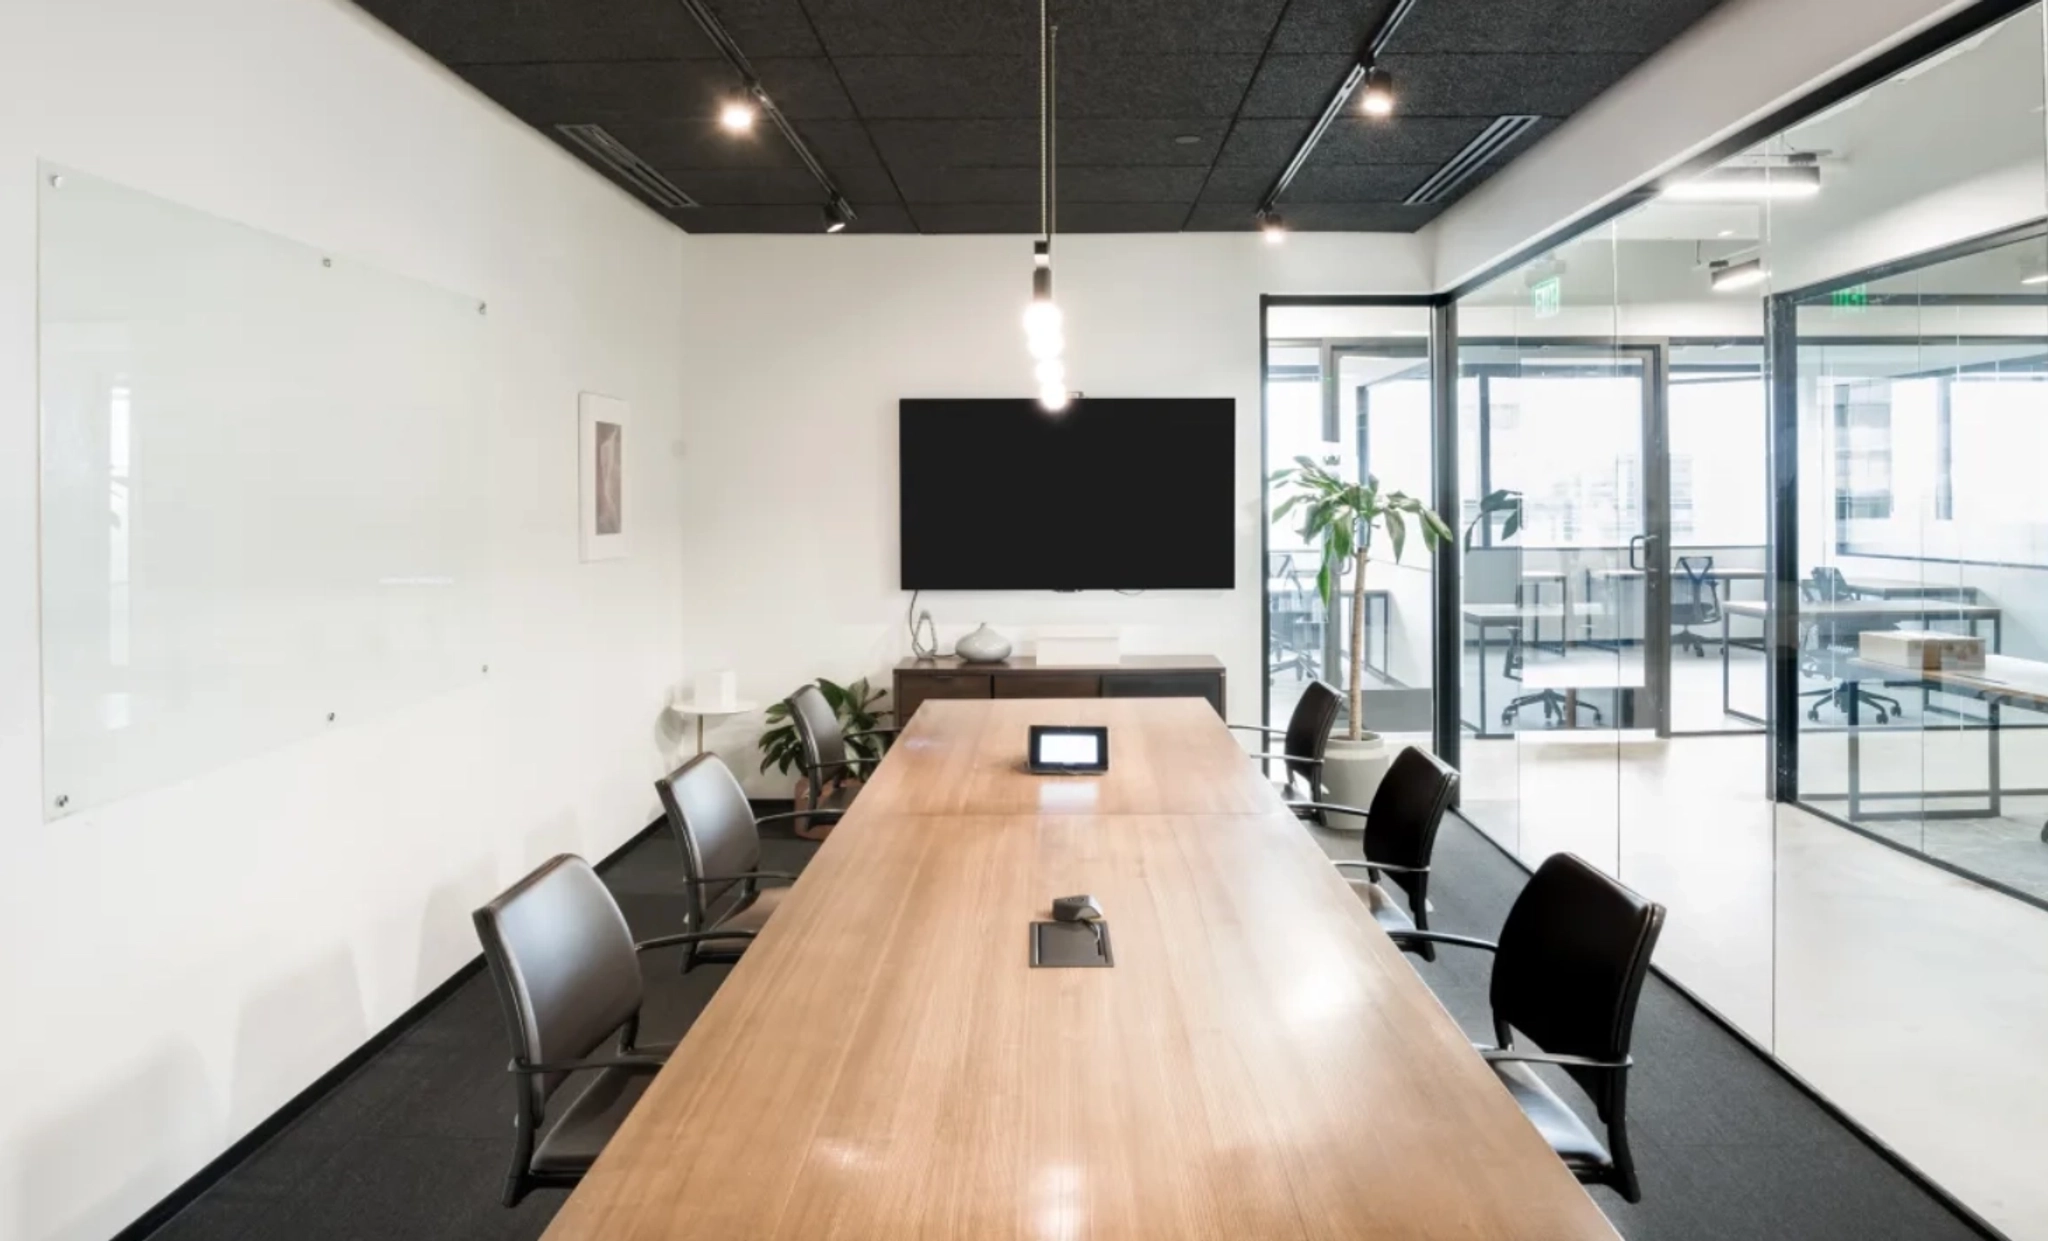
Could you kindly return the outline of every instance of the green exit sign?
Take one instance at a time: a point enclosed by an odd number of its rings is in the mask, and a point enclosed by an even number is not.
[[[1857,284],[1832,292],[1831,303],[1837,309],[1853,312],[1862,312],[1869,304],[1869,294],[1867,285]]]
[[[1562,298],[1561,277],[1551,276],[1530,286],[1534,315],[1538,318],[1548,318],[1560,313]]]

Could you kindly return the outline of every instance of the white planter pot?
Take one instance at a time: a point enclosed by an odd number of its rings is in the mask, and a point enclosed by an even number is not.
[[[1357,742],[1336,734],[1328,740],[1323,769],[1324,796],[1319,800],[1367,810],[1391,762],[1392,752],[1380,736],[1368,732]],[[1363,831],[1365,821],[1353,815],[1329,815],[1326,820],[1331,828],[1348,831]]]

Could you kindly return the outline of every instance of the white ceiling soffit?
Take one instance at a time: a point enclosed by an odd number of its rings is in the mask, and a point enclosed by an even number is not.
[[[1452,288],[1630,190],[1696,157],[1758,120],[1927,28],[1972,6],[1970,0],[1727,0],[1685,34],[1648,59],[1527,154],[1481,186],[1423,230],[1438,288]]]

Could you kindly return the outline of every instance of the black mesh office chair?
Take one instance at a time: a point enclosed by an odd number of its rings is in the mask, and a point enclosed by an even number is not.
[[[817,684],[807,684],[785,699],[800,745],[799,764],[808,783],[813,807],[820,811],[842,811],[850,806],[858,789],[842,782],[863,763],[873,761],[899,732],[899,728],[874,728],[855,733],[846,733],[835,711]],[[878,745],[861,747],[866,753],[855,753],[849,746],[850,741],[874,740]],[[815,814],[799,814],[793,817],[807,820],[829,816]]]
[[[1364,870],[1364,877],[1346,880],[1382,927],[1390,931],[1428,929],[1428,888],[1435,839],[1459,781],[1458,773],[1433,755],[1412,746],[1404,748],[1391,763],[1367,809],[1318,802],[1293,804],[1294,808],[1363,817],[1362,861],[1340,860],[1334,864],[1342,870]],[[1423,939],[1401,945],[1428,960],[1435,960],[1435,945]],[[1406,910],[1380,884],[1382,873],[1406,894]]]
[[[1814,614],[1802,626],[1799,666],[1802,676],[1831,682],[1830,688],[1801,692],[1798,696],[1814,700],[1807,713],[1809,719],[1818,723],[1823,706],[1831,706],[1846,717],[1854,708],[1868,707],[1875,715],[1875,722],[1882,725],[1903,712],[1899,699],[1865,687],[1866,672],[1854,666],[1860,655],[1860,640],[1862,633],[1895,627],[1888,622],[1847,619],[1832,615]],[[1859,599],[1837,567],[1818,565],[1799,586],[1804,603],[1826,604]],[[1855,686],[1853,705],[1851,701],[1851,686]]]
[[[1718,580],[1713,573],[1714,557],[1710,556],[1679,556],[1677,563],[1685,590],[1682,596],[1675,592],[1670,605],[1670,619],[1677,632],[1672,635],[1672,643],[1703,658],[1706,653],[1706,639],[1693,631],[1693,626],[1717,624],[1722,618]]]
[[[669,1048],[638,1045],[638,1024],[643,998],[638,952],[698,941],[697,934],[670,935],[636,944],[613,897],[583,858],[557,855],[472,915],[507,1025],[516,1098],[514,1155],[501,1200],[509,1208],[534,1187],[572,1185],[586,1172],[664,1062]],[[567,1105],[551,1113],[551,1104],[572,1073],[595,1074]],[[593,1055],[616,1034],[616,1051]]]
[[[1395,938],[1478,948],[1495,953],[1489,992],[1498,1046],[1480,1050],[1528,1117],[1581,1183],[1611,1185],[1631,1204],[1642,1199],[1627,1136],[1626,1095],[1633,1024],[1640,993],[1665,917],[1665,907],[1647,901],[1573,855],[1555,853],[1538,868],[1512,906],[1497,943],[1421,929],[1389,932]],[[1534,1063],[1560,1066],[1587,1092],[1608,1132],[1605,1144],[1529,1066]],[[1545,1050],[1521,1052],[1512,1045],[1517,1030]]]
[[[1314,679],[1305,686],[1290,715],[1287,727],[1283,730],[1260,726],[1233,724],[1226,726],[1234,730],[1256,732],[1267,738],[1282,737],[1283,750],[1276,752],[1259,751],[1251,755],[1270,771],[1273,760],[1284,762],[1282,777],[1277,783],[1284,799],[1291,801],[1314,802],[1319,797],[1327,744],[1343,704],[1338,690],[1324,682]],[[1319,822],[1323,821],[1319,813],[1307,811]]]
[[[779,906],[787,887],[762,888],[762,880],[794,881],[795,875],[760,870],[761,852],[758,824],[797,819],[837,821],[844,810],[806,810],[756,817],[737,779],[719,756],[705,752],[655,782],[667,820],[680,848],[685,865],[685,930],[707,934],[686,944],[681,971],[687,973],[698,965],[734,962]]]
[[[1599,707],[1581,698],[1575,699],[1556,689],[1547,687],[1511,698],[1500,713],[1501,724],[1505,727],[1512,723],[1521,710],[1534,706],[1542,709],[1546,723],[1577,723],[1576,719],[1567,722],[1566,716],[1575,703],[1577,710],[1591,714],[1596,722],[1604,721]],[[1517,626],[1510,631],[1509,647],[1503,658],[1503,677],[1518,683],[1522,678],[1525,650],[1522,627]]]

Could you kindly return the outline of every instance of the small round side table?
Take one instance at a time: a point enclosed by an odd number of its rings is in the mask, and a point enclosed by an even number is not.
[[[715,706],[698,704],[689,700],[679,700],[671,703],[671,710],[682,716],[693,716],[696,720],[696,754],[704,753],[704,732],[706,718],[725,717],[747,713],[758,709],[759,703],[743,700],[736,700],[729,704]]]

